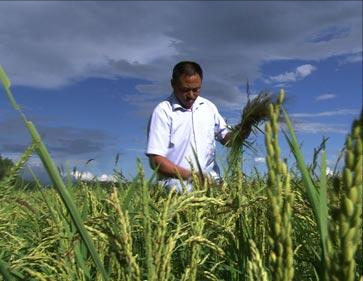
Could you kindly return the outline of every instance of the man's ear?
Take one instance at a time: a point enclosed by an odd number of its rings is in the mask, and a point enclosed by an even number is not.
[[[170,80],[171,86],[174,90],[175,84],[175,80],[173,78]]]

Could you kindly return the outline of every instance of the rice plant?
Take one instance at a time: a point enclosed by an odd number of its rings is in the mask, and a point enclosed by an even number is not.
[[[293,201],[293,193],[291,192],[289,171],[286,163],[281,160],[280,152],[280,148],[278,140],[278,118],[280,114],[280,107],[282,104],[285,92],[281,91],[277,105],[269,105],[270,117],[270,121],[266,123],[265,132],[265,141],[267,149],[268,183],[268,195],[271,206],[271,217],[270,222],[271,226],[270,233],[270,238],[272,249],[271,255],[272,271],[272,280],[293,280],[294,273],[293,262],[293,258],[291,212]]]
[[[43,143],[40,136],[33,123],[27,119],[16,102],[14,98],[10,89],[11,83],[2,67],[0,65],[0,80],[1,80],[6,94],[14,109],[19,113],[23,120],[31,136],[33,141],[37,146],[37,152],[54,185],[59,193],[64,203],[67,207],[72,218],[74,224],[79,232],[100,272],[104,280],[108,280],[107,275],[99,258],[92,241],[89,236],[81,220],[79,213],[74,204],[71,197],[66,188],[53,160],[50,155],[46,147]]]
[[[326,153],[323,145],[317,151],[316,159],[320,156],[320,174],[317,178],[312,168],[303,158],[291,121],[285,111],[285,121],[287,125],[286,138],[296,159],[298,171],[294,171],[281,159],[279,133],[280,110],[284,111],[282,95],[276,102],[266,96],[260,96],[264,113],[259,122],[266,121],[265,134],[267,173],[248,176],[242,172],[243,151],[246,147],[242,133],[231,142],[231,151],[238,151],[238,162],[230,162],[232,174],[227,172],[221,187],[210,181],[200,181],[198,174],[194,175],[194,191],[180,194],[165,191],[153,178],[146,179],[141,163],[137,163],[138,174],[133,180],[126,182],[123,178],[116,182],[102,184],[94,181],[88,182],[64,183],[59,176],[58,171],[32,123],[23,115],[10,90],[10,82],[0,67],[0,78],[11,104],[20,114],[34,139],[6,178],[0,181],[0,280],[240,280],[361,280],[363,259],[362,254],[362,117],[354,122],[345,146],[345,166],[342,175],[326,176]],[[35,151],[39,154],[53,181],[52,187],[43,187],[35,176],[33,189],[17,180],[20,168],[24,168],[27,160]]]
[[[335,218],[330,227],[330,233],[328,247],[329,254],[327,261],[326,279],[335,280],[345,280],[350,281],[355,280],[356,276],[355,270],[356,264],[354,257],[361,243],[362,235],[362,172],[363,145],[362,112],[360,118],[353,122],[351,132],[348,136],[346,141],[345,166],[343,170],[342,187],[341,194],[334,193],[338,202],[338,206],[335,211]]]
[[[269,105],[273,103],[273,97],[272,93],[262,91],[254,98],[252,100],[248,99],[247,103],[243,109],[241,113],[241,122],[237,125],[231,128],[231,137],[226,146],[231,146],[228,156],[229,167],[233,167],[238,166],[241,158],[241,154],[245,146],[250,149],[254,149],[253,148],[252,144],[247,141],[247,137],[251,134],[252,131],[260,130],[258,126],[269,118]]]

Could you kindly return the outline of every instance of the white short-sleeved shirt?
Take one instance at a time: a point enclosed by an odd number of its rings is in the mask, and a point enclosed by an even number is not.
[[[153,154],[163,156],[175,164],[187,169],[191,169],[191,165],[197,170],[197,162],[193,152],[193,148],[196,153],[200,165],[203,172],[212,176],[218,178],[220,174],[219,168],[215,160],[215,151],[216,149],[215,140],[221,141],[229,131],[225,121],[218,111],[216,107],[211,101],[199,96],[195,101],[191,109],[186,109],[181,106],[173,93],[167,100],[163,101],[156,106],[149,121],[148,132],[148,138],[146,154],[151,155]]]

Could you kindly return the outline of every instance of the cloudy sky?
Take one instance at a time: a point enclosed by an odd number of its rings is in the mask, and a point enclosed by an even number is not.
[[[264,90],[276,92],[283,87],[287,95],[286,108],[293,120],[307,160],[311,159],[314,147],[319,145],[323,137],[328,137],[328,163],[333,166],[352,122],[359,114],[362,102],[362,1],[249,1],[204,1],[200,2],[192,1],[91,1],[0,1],[0,62],[12,82],[12,90],[23,111],[39,130],[57,165],[72,169],[75,165],[79,171],[92,176],[112,175],[117,154],[119,158],[116,168],[131,178],[135,173],[136,159],[141,158],[149,175],[150,173],[144,153],[146,142],[146,126],[153,107],[171,92],[170,79],[172,67],[180,60],[194,60],[200,63],[205,73],[202,95],[215,103],[226,120],[232,125],[238,122],[241,110],[246,101],[246,84],[248,80],[252,96]],[[0,155],[16,161],[30,142],[27,132],[5,96],[4,91],[0,91]],[[246,155],[246,167],[264,167],[263,137],[259,135],[250,139],[256,142],[257,151]],[[28,164],[39,170],[39,160],[34,156]],[[228,151],[218,146],[220,162]],[[284,153],[288,155],[286,145],[282,144]]]

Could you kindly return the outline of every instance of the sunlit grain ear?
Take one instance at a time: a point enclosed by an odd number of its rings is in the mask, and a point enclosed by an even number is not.
[[[292,208],[294,199],[294,195],[290,185],[290,174],[287,166],[281,157],[281,150],[279,142],[279,125],[278,121],[280,114],[280,108],[283,102],[284,92],[281,90],[277,103],[268,105],[270,114],[269,119],[265,126],[265,142],[267,153],[266,160],[268,168],[268,187],[267,192],[270,204],[271,211],[270,226],[270,233],[269,238],[272,251],[270,255],[272,267],[272,280],[293,280],[294,274],[293,259],[294,261],[292,233]]]

